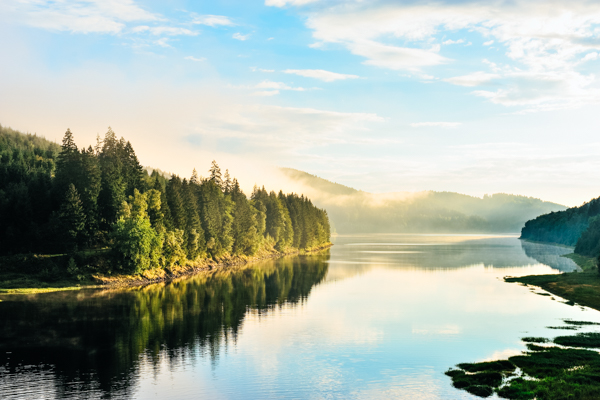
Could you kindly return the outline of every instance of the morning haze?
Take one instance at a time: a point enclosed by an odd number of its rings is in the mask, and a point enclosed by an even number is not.
[[[600,398],[600,119],[600,3],[587,0],[452,0],[430,1],[376,0],[238,0],[157,2],[148,0],[1,0],[0,9],[0,181],[0,398],[247,399],[476,399],[587,400]]]

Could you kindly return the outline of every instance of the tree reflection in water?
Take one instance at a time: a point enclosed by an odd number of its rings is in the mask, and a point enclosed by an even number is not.
[[[231,340],[235,341],[247,311],[263,313],[286,304],[297,305],[307,298],[312,288],[326,278],[329,250],[317,255],[289,257],[232,270],[203,273],[190,278],[138,288],[99,291],[61,292],[39,295],[4,297],[0,309],[0,386],[16,395],[21,382],[30,388],[38,382],[41,387],[53,380],[53,394],[62,398],[84,393],[110,397],[130,396],[139,372],[140,364],[144,359],[150,360],[157,369],[159,362],[175,363],[199,353],[209,356],[213,362],[217,362],[220,349]]]

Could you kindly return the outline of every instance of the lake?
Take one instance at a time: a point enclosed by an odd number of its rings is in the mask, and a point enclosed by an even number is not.
[[[569,248],[524,242],[510,236],[438,235],[369,235],[336,237],[332,249],[315,255],[289,257],[225,271],[215,271],[167,283],[138,288],[60,292],[36,295],[0,295],[0,399],[50,398],[229,399],[466,399],[475,397],[453,388],[444,371],[458,363],[506,358],[525,349],[521,336],[556,336],[566,332],[546,327],[563,325],[562,318],[600,322],[600,312],[582,307],[566,305],[562,299],[541,295],[542,291],[503,282],[504,276],[557,273],[577,269],[576,264],[560,255],[572,252]]]

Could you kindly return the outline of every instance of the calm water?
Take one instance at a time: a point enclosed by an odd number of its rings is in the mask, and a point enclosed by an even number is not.
[[[98,290],[27,296],[2,296],[0,304],[0,398],[152,398],[263,399],[361,399],[384,398],[417,399],[466,399],[475,397],[452,388],[443,372],[457,363],[502,358],[524,350],[521,336],[555,336],[567,332],[545,328],[562,324],[561,318],[600,321],[600,313],[533,293],[530,288],[502,282],[502,276],[553,273],[575,269],[573,262],[559,256],[571,250],[553,246],[524,243],[512,237],[397,235],[337,237],[332,250],[316,256],[286,258],[232,271],[205,274],[171,283],[126,290]]]

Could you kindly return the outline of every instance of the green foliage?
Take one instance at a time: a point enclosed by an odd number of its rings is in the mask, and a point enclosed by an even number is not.
[[[149,219],[138,217],[131,217],[126,219],[124,218],[119,219],[114,225],[112,234],[113,244],[113,250],[118,264],[126,273],[139,273],[152,267],[157,266],[161,253],[162,244],[159,236],[154,230],[151,225]]]
[[[213,160],[208,179],[200,178],[195,169],[189,181],[154,169],[150,176],[141,166],[130,142],[119,138],[110,127],[102,140],[98,137],[96,146],[78,149],[72,132],[67,129],[60,147],[36,136],[22,134],[0,126],[0,251],[0,255],[16,251],[54,251],[58,248],[70,251],[111,246],[117,268],[130,273],[138,273],[156,265],[168,268],[204,257],[251,256],[260,251],[285,251],[323,246],[329,243],[330,233],[328,215],[302,196],[256,190],[250,200],[242,192],[236,179],[231,177],[227,169],[222,177],[220,166]],[[51,277],[53,268],[44,268],[46,274]],[[79,276],[72,267],[69,275]]]
[[[445,373],[452,378],[453,385],[457,388],[466,390],[475,395],[482,397],[489,397],[495,390],[501,398],[516,399],[529,399],[552,400],[575,399],[579,400],[596,399],[600,394],[600,354],[595,351],[534,346],[529,352],[500,361],[490,363],[458,364],[459,369],[451,370]],[[515,367],[519,367],[525,375],[513,377]],[[499,364],[511,367],[504,369],[487,369],[492,368]],[[468,366],[470,370],[477,370],[474,374],[461,367]],[[503,377],[511,378],[502,387]]]
[[[600,197],[578,207],[570,208],[564,211],[554,212],[540,216],[526,223],[521,232],[521,238],[545,242],[557,243],[572,246],[578,245],[578,241],[582,235],[588,228],[592,219],[600,214]],[[585,235],[590,236],[589,239],[584,239],[584,243],[579,245],[579,249],[576,253],[593,251],[598,243],[593,243],[592,237],[597,236],[596,230],[600,228],[600,224],[596,221],[594,229]]]
[[[589,223],[588,226],[582,233],[576,244],[574,252],[581,255],[589,257],[596,257],[600,256],[600,216],[596,216],[589,219]]]
[[[82,243],[84,237],[85,219],[86,218],[82,204],[74,184],[69,184],[63,203],[61,205],[58,216],[60,221],[61,232],[61,236],[67,250],[76,249],[78,244]]]

